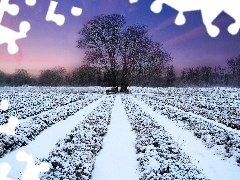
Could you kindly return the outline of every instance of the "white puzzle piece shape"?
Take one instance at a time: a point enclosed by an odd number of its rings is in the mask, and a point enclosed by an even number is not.
[[[238,0],[185,0],[154,0],[150,8],[154,13],[160,13],[162,9],[163,4],[165,4],[173,8],[178,11],[178,14],[175,20],[175,24],[180,25],[181,25],[185,24],[186,20],[184,14],[183,15],[184,12],[200,10],[202,15],[203,22],[209,35],[212,37],[216,37],[219,33],[220,31],[218,27],[212,24],[213,22],[221,12],[225,12],[235,20],[234,24],[229,25],[228,30],[230,34],[234,35],[238,33],[240,28],[240,1]],[[138,1],[139,0],[129,0],[130,3],[134,3]]]
[[[25,3],[29,6],[34,6],[36,4],[36,0],[25,0]]]
[[[7,100],[2,100],[0,105],[0,109],[3,111],[5,111],[9,108],[9,104]]]
[[[20,23],[19,27],[20,31],[18,32],[16,32],[6,27],[1,25],[2,19],[5,12],[9,13],[9,14],[14,16],[18,14],[19,12],[19,8],[17,5],[13,4],[9,4],[9,0],[1,0],[0,3],[0,45],[6,43],[8,44],[8,51],[10,54],[14,54],[18,52],[18,47],[15,41],[19,39],[21,39],[27,37],[27,33],[30,29],[30,25],[28,22],[24,21]]]
[[[10,54],[14,54],[17,53],[19,48],[18,47],[16,43],[16,40],[20,39],[25,38],[27,37],[27,33],[30,29],[30,24],[28,22],[24,21],[22,22],[21,22],[19,27],[20,31],[18,32],[16,32],[4,26],[0,25],[0,44],[8,43],[8,51]]]
[[[9,172],[10,172],[11,168],[10,164],[6,163],[1,163],[0,166],[0,180],[15,180],[11,178],[8,178],[7,176]]]
[[[27,153],[23,151],[18,151],[16,155],[17,160],[21,162],[27,162],[27,164],[23,174],[21,180],[39,180],[39,173],[41,172],[45,172],[49,171],[49,167],[48,163],[44,162],[43,162],[39,165],[35,165],[34,160],[31,154],[27,154]]]
[[[1,125],[0,128],[0,133],[4,133],[10,135],[15,135],[15,130],[18,124],[19,124],[19,120],[15,117],[11,117],[8,119],[8,123],[6,127],[6,125]]]
[[[58,4],[58,2],[52,1],[51,0],[50,4],[46,17],[46,21],[51,21],[55,22],[58,26],[62,26],[64,24],[65,20],[65,19],[64,15],[59,14],[55,14],[55,11]]]
[[[82,13],[82,9],[77,7],[75,7],[73,6],[71,10],[71,14],[75,16],[80,16]]]

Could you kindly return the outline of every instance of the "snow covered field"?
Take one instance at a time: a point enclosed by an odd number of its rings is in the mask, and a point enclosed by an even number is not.
[[[102,179],[116,180],[153,179],[193,179],[240,180],[240,89],[234,88],[148,88],[130,87],[131,94],[104,95],[107,88],[95,87],[60,87],[56,88],[46,87],[20,87],[16,88],[2,87],[0,91],[0,100],[7,99],[10,105],[7,111],[0,110],[0,126],[7,127],[9,117],[14,116],[20,120],[15,130],[15,135],[11,135],[0,132],[0,179],[21,179],[24,175],[27,164],[19,161],[16,157],[19,151],[23,151],[31,155],[36,165],[45,162],[49,165],[49,171],[37,174],[40,179],[91,179],[95,180]],[[4,172],[3,166],[7,162],[11,168],[9,172]]]

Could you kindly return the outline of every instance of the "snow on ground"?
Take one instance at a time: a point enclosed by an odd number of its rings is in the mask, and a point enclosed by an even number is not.
[[[77,124],[84,119],[84,116],[91,112],[94,108],[96,108],[103,99],[103,98],[98,99],[100,100],[95,101],[72,116],[69,116],[66,120],[58,122],[58,123],[53,125],[45,130],[37,136],[35,140],[31,142],[26,146],[20,148],[11,152],[11,153],[6,155],[2,158],[0,160],[0,164],[4,162],[8,162],[11,166],[11,170],[8,176],[11,178],[16,178],[16,179],[21,176],[21,172],[23,172],[25,168],[26,164],[27,163],[20,162],[16,160],[16,155],[18,151],[24,151],[29,154],[32,154],[34,160],[41,159],[47,156],[49,152],[53,149],[60,138],[62,138],[74,128]]]
[[[100,135],[103,139],[103,148],[98,154],[92,176],[93,180],[109,179],[112,180],[124,179],[129,180],[139,179],[141,175],[139,171],[137,157],[136,153],[138,152],[135,147],[136,141],[136,136],[132,130],[121,100],[121,95],[117,94],[113,110],[111,121],[106,136]],[[186,155],[190,156],[192,163],[202,170],[205,175],[212,180],[233,180],[240,179],[240,168],[232,161],[221,159],[223,157],[215,153],[217,149],[224,145],[218,145],[211,149],[207,149],[201,141],[195,137],[192,133],[177,126],[167,118],[154,111],[147,105],[143,102],[136,99],[131,94],[126,96],[132,97],[139,106],[151,116],[144,116],[147,124],[152,117],[166,130],[178,144]],[[215,111],[221,104],[215,105],[217,102],[222,104],[227,107],[238,106],[240,101],[234,100],[235,96],[239,94],[238,90],[230,89],[234,96],[231,93],[221,98],[225,91],[220,94],[221,101],[218,101],[218,96],[212,95],[208,103],[206,96],[212,93],[211,89],[193,90],[193,93],[203,93],[200,98],[196,95],[188,96],[192,90],[185,92],[186,88],[180,89],[172,89],[177,92],[173,95],[170,87],[167,91],[161,88],[156,89],[150,88],[134,88],[130,91],[135,94],[147,94],[148,96],[163,93],[163,100],[168,100],[162,102],[164,106],[179,110],[182,104],[187,107],[183,112],[195,117],[198,117],[208,122],[233,133],[239,134],[239,130],[237,130],[220,123],[217,118],[215,122],[211,120],[209,114],[218,114],[222,112]],[[47,157],[57,145],[56,144],[60,139],[64,138],[68,140],[65,135],[70,133],[72,129],[77,127],[77,125],[85,119],[84,115],[89,113],[102,102],[103,97],[78,112],[74,115],[67,118],[46,129],[27,145],[11,152],[0,159],[0,164],[7,161],[11,166],[9,177],[19,179],[27,163],[20,162],[16,160],[16,156],[17,152],[22,151],[33,155],[35,162],[38,162]],[[20,95],[12,98],[17,101],[12,101],[14,113],[20,114],[27,119],[22,119],[21,124],[28,122],[34,116],[38,117],[45,114],[49,114],[50,111],[55,111],[65,107],[63,103],[75,102],[77,99],[76,94],[90,91],[84,88],[77,89],[61,88],[37,89],[40,95],[36,97],[33,93],[36,91],[30,92],[25,96],[26,88],[18,89],[9,88],[12,90],[20,91]],[[206,110],[206,118],[195,114],[198,112],[187,112],[188,109],[195,109],[190,107],[192,102],[196,101],[194,108],[198,105],[214,105],[215,108],[214,111]],[[48,110],[47,107],[52,107],[50,103],[44,104],[40,104],[44,99],[41,91],[48,92],[50,89],[58,97],[52,102],[59,104],[54,109]],[[92,129],[92,125],[88,125],[87,128],[83,134],[90,135],[90,131],[99,135],[100,131],[96,128]],[[163,163],[158,163],[153,159],[149,157],[149,167],[157,166],[157,170]],[[159,157],[159,153],[155,149],[155,145],[150,148],[146,148],[146,152],[156,153],[154,157]],[[100,94],[106,93],[104,88],[96,89],[94,86],[91,91]],[[8,95],[9,91],[1,96],[1,93],[7,90],[1,87],[0,92],[0,99]],[[35,132],[32,125],[30,123],[28,128],[22,128],[28,131]],[[93,115],[98,125],[98,110]],[[229,120],[225,111],[222,114],[226,116],[219,116],[225,120]],[[174,97],[179,94],[180,100],[184,99],[183,104]],[[139,119],[134,116],[131,121],[136,123]],[[20,143],[19,142],[13,138],[8,141]],[[64,164],[64,158],[71,157],[71,153],[69,156],[63,156],[62,160]],[[0,119],[7,117],[6,111]],[[92,119],[85,117],[91,124]],[[163,144],[158,148],[166,149]],[[63,91],[63,98],[58,94]],[[138,137],[142,137],[143,133],[140,133]],[[156,137],[162,133],[155,133]],[[91,145],[88,141],[86,141],[86,145]],[[63,179],[70,179],[67,175]],[[66,147],[65,140],[62,146]],[[153,132],[158,132],[156,127]],[[32,99],[36,98],[36,104]],[[234,117],[238,115],[236,110]],[[144,126],[143,130],[149,128]],[[187,102],[189,97],[191,102]],[[74,135],[82,134],[78,132]],[[148,170],[153,172],[153,168]],[[188,93],[183,97],[182,94]],[[169,96],[165,96],[166,92]],[[139,108],[135,108],[137,112]],[[84,140],[88,140],[87,136]],[[184,179],[183,175],[180,179]],[[197,97],[197,100],[192,98]],[[67,93],[69,96],[65,97]],[[171,103],[176,101],[178,103]],[[81,155],[76,157],[83,157]],[[104,126],[106,132],[106,127]]]
[[[148,106],[144,103],[134,98],[135,102],[142,108],[147,112],[164,127],[166,131],[167,131],[171,134],[173,139],[180,144],[182,144],[181,148],[182,148],[185,153],[190,156],[193,163],[200,169],[202,169],[206,176],[212,180],[224,180],[228,179],[235,180],[239,180],[240,174],[240,169],[239,167],[229,163],[229,162],[221,160],[221,156],[214,155],[213,151],[208,149],[189,132],[186,131],[178,127],[172,122],[163,116],[155,112]]]
[[[96,159],[92,176],[92,180],[128,180],[126,179],[133,180],[138,179],[138,167],[137,158],[134,145],[135,135],[133,131],[131,131],[131,127],[121,101],[121,95],[117,95],[114,106],[112,111],[112,115],[111,122],[108,128],[109,128],[107,134],[104,138],[103,145],[103,149],[99,153]]]
[[[230,127],[228,127],[224,124],[208,119],[200,115],[195,114],[192,112],[187,112],[171,105],[167,105],[165,106],[179,111],[180,112],[182,112],[190,115],[201,119],[207,122],[217,126],[233,133],[239,134],[240,136],[240,130],[234,129]]]

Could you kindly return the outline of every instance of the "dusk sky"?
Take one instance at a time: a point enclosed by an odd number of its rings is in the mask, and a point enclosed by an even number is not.
[[[178,12],[165,4],[161,13],[155,14],[150,10],[150,6],[153,0],[140,0],[136,3],[130,5],[129,0],[55,0],[59,2],[55,13],[64,15],[66,19],[63,26],[59,26],[52,22],[47,22],[45,19],[50,2],[50,0],[38,0],[35,6],[31,7],[27,6],[24,0],[10,0],[10,2],[19,5],[20,11],[16,17],[5,13],[1,25],[8,27],[19,32],[19,25],[21,21],[27,21],[31,24],[31,28],[26,38],[17,41],[20,51],[14,55],[10,55],[7,50],[7,44],[0,45],[0,70],[8,73],[12,73],[17,69],[26,69],[29,73],[37,75],[41,69],[52,68],[56,66],[63,66],[69,71],[81,65],[84,55],[84,51],[76,47],[79,36],[78,32],[88,20],[91,20],[95,16],[102,14],[112,14],[114,13],[124,15],[126,20],[126,25],[139,24],[144,24],[148,26],[149,33],[155,41],[162,43],[165,50],[172,54],[173,59],[172,63],[179,73],[182,68],[191,67],[195,67],[200,65],[219,66],[217,65],[226,66],[227,59],[237,56],[240,52],[240,33],[233,36],[227,31],[227,27],[235,21],[231,17],[224,13],[220,14],[214,22],[221,30],[220,34],[215,39],[209,36],[203,23],[200,11],[189,12],[185,13],[187,21],[184,25],[180,26],[175,25],[174,21]],[[71,7],[74,6],[82,8],[82,15],[77,17],[71,14]]]

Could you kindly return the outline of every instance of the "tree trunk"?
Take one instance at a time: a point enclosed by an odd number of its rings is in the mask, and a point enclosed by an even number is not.
[[[121,88],[120,92],[122,92],[127,93],[128,91],[127,86],[128,88],[128,84],[127,77],[123,77],[121,83]]]
[[[111,81],[112,87],[116,87],[117,86],[116,79],[116,71],[114,70],[112,70],[111,75],[112,73],[111,77]]]

